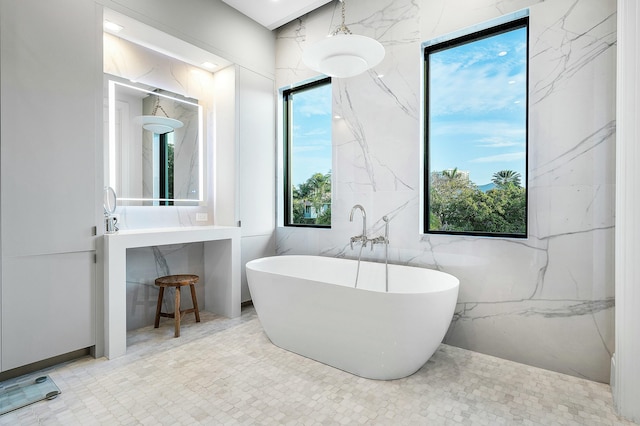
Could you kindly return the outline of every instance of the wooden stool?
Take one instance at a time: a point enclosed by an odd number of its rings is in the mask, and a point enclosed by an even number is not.
[[[199,310],[194,285],[200,278],[196,275],[170,275],[155,279],[155,285],[160,287],[157,305],[154,328],[158,328],[161,316],[175,319],[175,337],[180,337],[180,323],[182,315],[189,313],[195,313],[196,322],[200,322]],[[175,304],[174,313],[163,313],[161,310],[165,287],[175,287]],[[193,303],[193,308],[185,310],[180,310],[180,294],[181,286],[190,285],[191,294]]]

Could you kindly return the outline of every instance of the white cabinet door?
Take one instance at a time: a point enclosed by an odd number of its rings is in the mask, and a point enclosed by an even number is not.
[[[101,146],[102,80],[102,50],[101,9],[93,0],[0,0],[0,215],[2,271],[1,298],[0,370],[6,370],[95,344],[95,264],[93,260],[96,239],[92,231],[100,219],[102,178],[98,175],[101,159],[96,156],[96,147]]]
[[[242,225],[242,236],[271,235],[275,228],[275,183],[276,179],[275,138],[275,116],[274,81],[241,67],[239,74],[239,112],[238,116],[239,124],[239,187],[238,192],[240,212],[240,218]]]
[[[242,258],[241,301],[245,302],[251,299],[244,266],[247,262],[256,258],[275,255],[275,243],[274,245],[276,187],[275,106],[274,81],[245,68],[239,67],[239,116],[239,138],[238,185],[239,215],[242,226]]]
[[[42,1],[38,0],[0,0],[0,148],[2,256],[14,256],[94,250],[93,227],[99,214],[96,204],[96,141],[103,136],[97,132],[102,113],[101,36],[97,5],[92,1],[80,0]]]
[[[2,267],[2,345],[1,370],[4,371],[41,360],[95,345],[96,326],[95,309],[95,291],[96,265],[93,261],[95,252],[82,252],[48,255],[5,258]]]

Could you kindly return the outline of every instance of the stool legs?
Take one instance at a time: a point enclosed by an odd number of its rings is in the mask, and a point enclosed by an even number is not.
[[[175,290],[175,301],[174,316],[175,330],[174,337],[179,337],[180,335],[180,322],[181,318],[180,303],[180,293],[181,295],[180,287],[176,287]]]
[[[195,314],[196,322],[200,322],[199,310],[195,291],[195,286],[192,284],[190,284],[190,287],[193,305],[194,312]]]
[[[200,316],[194,284],[189,284],[190,288],[193,305],[193,308],[180,311],[181,297],[181,285],[171,286],[175,288],[174,311],[173,313],[166,313],[162,312],[162,305],[164,294],[165,286],[161,285],[159,289],[154,328],[159,328],[160,317],[174,318],[174,326],[175,330],[174,335],[176,337],[180,337],[181,318],[183,314],[190,313],[195,313],[196,322],[200,322]]]
[[[159,290],[159,295],[157,305],[154,327],[155,328],[159,328],[160,317],[161,311],[162,303],[164,292],[165,287],[160,287]]]

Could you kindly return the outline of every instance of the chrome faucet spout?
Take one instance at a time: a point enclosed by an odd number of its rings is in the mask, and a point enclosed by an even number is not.
[[[362,214],[362,225],[363,223],[362,232],[363,242],[366,243],[366,212],[363,206],[359,204],[357,204],[352,207],[349,218],[350,222],[354,221],[353,220],[354,213],[356,210],[360,210]]]

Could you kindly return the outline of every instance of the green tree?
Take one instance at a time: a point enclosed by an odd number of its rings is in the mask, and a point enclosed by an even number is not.
[[[293,223],[298,224],[306,224],[331,225],[331,170],[328,174],[317,173],[313,174],[308,180],[297,187],[293,186],[292,191],[292,215]],[[310,217],[308,213],[314,212],[316,217]]]
[[[494,189],[484,192],[469,180],[464,178],[457,170],[433,173],[431,177],[429,229],[433,230],[457,232],[471,232],[503,234],[524,234],[526,230],[526,189],[515,184],[519,181],[519,173],[505,174],[509,178],[502,181]],[[502,175],[499,171],[493,176]]]
[[[511,170],[501,170],[501,171],[494,173],[492,177],[492,181],[496,186],[500,187],[504,187],[507,185],[512,184],[516,186],[521,186],[521,176],[518,172]]]
[[[456,230],[451,227],[458,228],[460,219],[459,214],[455,207],[458,201],[470,197],[469,193],[476,188],[468,179],[464,179],[462,174],[459,173],[457,168],[449,170],[445,170],[441,172],[434,172],[431,176],[430,201],[430,229],[437,230]]]
[[[492,205],[494,213],[494,221],[501,223],[497,230],[491,232],[497,232],[523,234],[526,232],[526,189],[513,183],[509,183],[503,187],[494,189],[487,192],[492,201]]]

